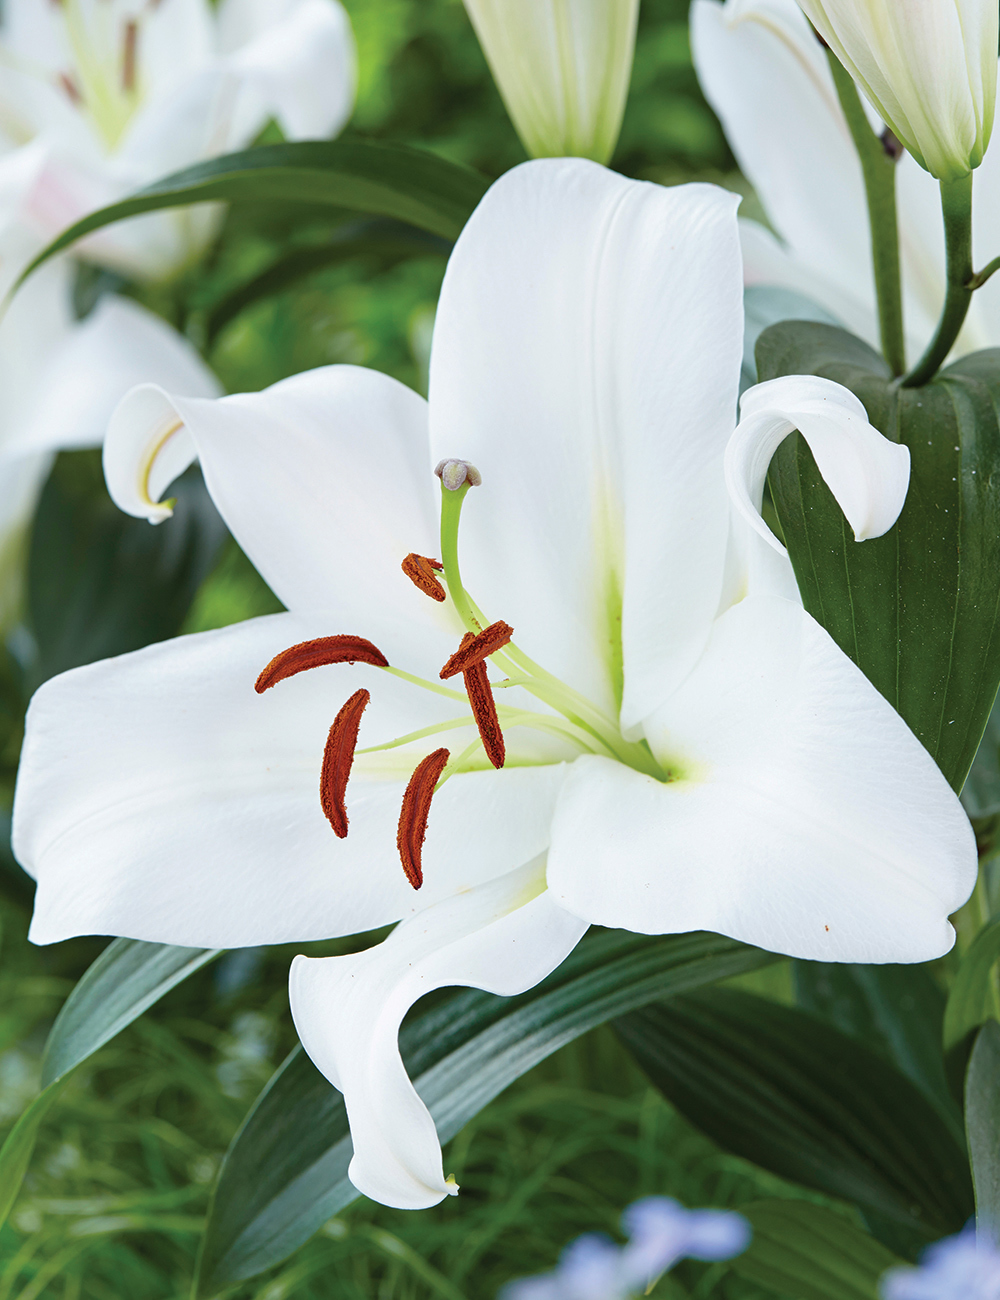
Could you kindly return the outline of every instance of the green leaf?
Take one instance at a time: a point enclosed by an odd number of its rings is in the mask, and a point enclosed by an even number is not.
[[[38,653],[27,674],[33,687],[60,671],[172,637],[178,633],[198,588],[214,564],[228,535],[197,470],[189,472],[175,483],[176,509],[169,527],[155,528],[118,510],[107,496],[96,453],[72,453],[61,456],[43,491],[32,533],[28,565],[28,613]]]
[[[960,1142],[963,1138],[962,1117],[946,1081],[941,1043],[946,996],[926,965],[866,965],[796,961],[793,965],[797,1002],[805,1009],[823,1017],[845,1033],[862,1040],[880,1052],[910,1078],[936,1106]]]
[[[80,979],[57,1016],[45,1046],[42,1067],[42,1088],[64,1076],[115,1036],[173,988],[218,955],[219,950],[183,947],[119,938],[111,942]]]
[[[379,144],[358,138],[342,138],[332,142],[300,142],[262,146],[222,156],[169,175],[124,200],[92,213],[66,230],[34,259],[22,276],[19,283],[46,260],[88,234],[129,216],[207,201],[256,204],[309,205],[393,218],[447,239],[455,239],[488,186],[488,181],[472,170],[431,153],[398,145]]]
[[[684,1116],[726,1149],[790,1180],[850,1201],[929,1237],[959,1230],[972,1212],[972,1191],[965,1154],[937,1112],[910,1080],[867,1047],[806,1012],[733,990],[706,990],[632,1013],[615,1023],[617,1030],[651,1079]]]
[[[1000,704],[995,704],[990,713],[984,734],[962,793],[962,801],[971,818],[980,819],[996,818],[1000,813]]]
[[[263,271],[214,304],[208,314],[206,329],[209,346],[224,327],[241,312],[258,301],[282,292],[300,280],[318,271],[343,262],[362,258],[376,262],[381,269],[386,269],[401,261],[417,257],[437,256],[446,257],[453,246],[450,241],[396,221],[384,219],[351,222],[336,230],[325,244],[296,248],[279,258]]]
[[[649,938],[611,930],[589,935],[563,965],[541,984],[517,998],[504,999],[476,991],[457,992],[429,1010],[416,1010],[401,1029],[400,1047],[409,1072],[435,1120],[442,1141],[446,1141],[505,1087],[560,1047],[609,1018],[671,992],[685,990],[770,963],[777,957],[714,935],[696,934]],[[196,1286],[196,1297],[208,1297],[281,1261],[358,1194],[346,1177],[352,1150],[343,1099],[297,1049],[271,1080],[237,1134],[222,1165],[209,1212]]]
[[[822,478],[804,440],[798,434],[786,440],[772,461],[769,479],[771,492],[805,606],[901,714],[957,791],[961,788],[977,751],[1000,680],[1000,532],[995,525],[1000,512],[1000,349],[959,359],[923,389],[904,389],[892,384],[883,360],[858,339],[828,325],[786,321],[763,332],[755,353],[761,380],[787,374],[819,374],[845,385],[863,401],[871,422],[889,438],[909,446],[912,478],[903,512],[887,536],[858,544]]]
[[[993,969],[1000,955],[1000,917],[990,922],[979,932],[960,963],[947,999],[943,1028],[943,1046],[949,1080],[956,1094],[961,1096],[968,1058],[976,1032],[983,1023],[996,1016],[997,1000],[994,982]]]
[[[71,1076],[74,1069],[184,979],[218,954],[213,950],[182,948],[125,939],[114,940],[81,978],[61,1010],[47,1039],[42,1068],[42,1091],[21,1116],[0,1149],[0,1222],[2,1226],[15,1202],[30,1161],[41,1122]]]
[[[965,1086],[967,1132],[975,1193],[977,1222],[980,1229],[994,1240],[1000,1227],[1000,1024],[989,1020],[979,1031],[970,1057]]]
[[[747,1252],[731,1261],[731,1269],[742,1277],[764,1285],[794,1300],[878,1300],[878,1282],[884,1271],[903,1262],[874,1239],[831,1210],[803,1201],[768,1200],[741,1207],[740,1212],[750,1221],[754,1235]]]

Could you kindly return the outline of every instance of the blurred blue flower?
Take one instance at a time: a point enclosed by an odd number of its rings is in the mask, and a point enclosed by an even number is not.
[[[512,1282],[502,1289],[499,1300],[622,1300],[644,1293],[651,1283],[684,1257],[710,1261],[729,1259],[745,1250],[752,1236],[748,1222],[736,1212],[710,1210],[689,1210],[668,1197],[649,1197],[628,1207],[622,1217],[622,1227],[631,1240],[623,1247],[600,1234],[588,1234],[577,1239],[564,1250],[555,1272]]]
[[[962,1233],[942,1240],[928,1248],[924,1253],[919,1267],[896,1268],[885,1273],[880,1289],[885,1300],[1000,1300],[1000,1250],[987,1236],[978,1234],[971,1223]]]

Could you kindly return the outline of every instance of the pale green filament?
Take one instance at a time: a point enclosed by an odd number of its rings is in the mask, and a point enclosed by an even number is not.
[[[657,761],[646,742],[630,742],[623,739],[616,720],[609,718],[582,695],[549,673],[531,659],[512,641],[491,656],[493,663],[511,678],[511,684],[519,685],[562,715],[572,726],[579,744],[581,731],[587,735],[586,746],[591,749],[593,740],[597,740],[602,749],[630,767],[662,780],[669,776]],[[442,501],[440,535],[443,572],[454,607],[466,629],[475,635],[491,622],[465,590],[461,577],[458,553],[458,533],[462,507],[471,483],[467,481],[455,490],[447,488],[442,480]]]

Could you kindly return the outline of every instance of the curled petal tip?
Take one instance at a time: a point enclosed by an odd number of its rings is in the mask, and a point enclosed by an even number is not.
[[[763,488],[771,459],[784,438],[797,429],[808,443],[821,474],[844,513],[858,541],[881,536],[891,528],[903,508],[909,483],[910,461],[908,449],[885,438],[869,421],[864,406],[852,392],[833,381],[815,376],[783,376],[748,389],[741,402],[741,418],[727,446],[725,461],[726,482],[734,507],[760,535],[779,551],[785,551],[760,516]]]

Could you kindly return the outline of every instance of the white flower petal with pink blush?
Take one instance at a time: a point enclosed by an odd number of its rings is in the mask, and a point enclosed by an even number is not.
[[[429,403],[382,375],[336,366],[297,376],[261,393],[204,402],[142,386],[117,409],[104,450],[108,482],[122,508],[169,528],[168,483],[196,456],[228,526],[291,613],[156,647],[59,677],[38,691],[30,711],[14,814],[14,851],[39,882],[32,936],[42,941],[93,931],[199,946],[301,940],[402,922],[387,941],[357,956],[295,962],[290,986],[294,1018],[311,1059],[345,1095],[356,1153],[350,1176],[370,1195],[394,1205],[430,1205],[450,1193],[433,1124],[399,1060],[399,1020],[422,992],[456,982],[508,994],[529,987],[560,962],[591,922],[662,934],[706,927],[784,952],[827,961],[917,961],[941,955],[954,939],[947,917],[970,892],[977,871],[974,838],[954,793],[898,715],[801,607],[787,560],[753,530],[768,451],[798,424],[861,537],[890,528],[905,495],[908,468],[843,388],[809,377],[762,386],[744,396],[744,421],[733,431],[742,349],[742,278],[734,197],[712,186],[661,187],[627,180],[589,162],[562,159],[524,164],[493,185],[461,235],[444,279],[432,348]]]
[[[340,0],[225,0],[216,7],[207,0],[70,0],[50,7],[35,0],[10,0],[0,26],[0,140],[12,146],[38,139],[50,154],[32,197],[32,213],[43,242],[86,214],[176,170],[249,145],[270,119],[276,120],[289,140],[330,137],[340,132],[352,110],[356,81],[354,44],[349,22]],[[141,216],[96,233],[79,246],[82,255],[140,278],[167,276],[199,253],[218,226],[219,205]]]

